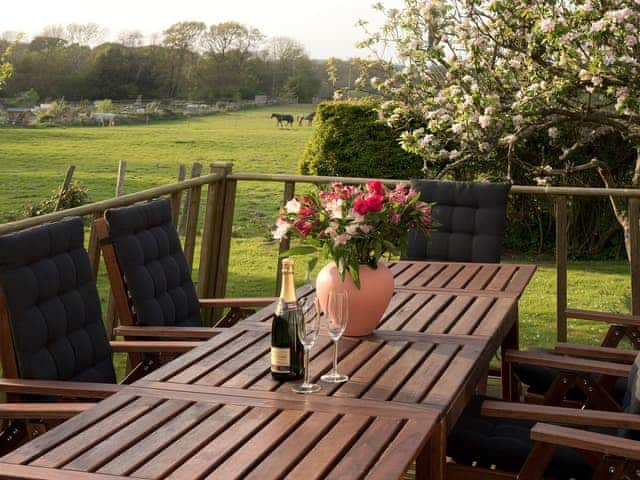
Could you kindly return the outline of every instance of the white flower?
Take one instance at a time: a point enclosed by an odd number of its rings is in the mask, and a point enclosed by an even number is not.
[[[625,44],[630,47],[635,46],[638,42],[638,40],[636,36],[632,35],[629,35],[625,37]]]
[[[343,200],[341,199],[337,199],[335,200],[331,200],[327,203],[326,208],[331,214],[332,218],[336,218],[340,219],[343,218],[342,210]]]
[[[295,198],[290,200],[286,203],[285,208],[288,213],[294,214],[298,214],[300,210],[301,206],[300,202],[296,199]]]
[[[485,129],[490,125],[491,121],[491,117],[488,115],[480,115],[478,119],[478,122],[481,128]]]
[[[290,230],[291,226],[288,222],[285,221],[280,218],[276,219],[276,229],[272,233],[273,238],[277,240],[281,240],[281,239],[286,237],[289,230]]]
[[[552,127],[548,129],[548,134],[550,138],[554,139],[558,137],[559,132],[557,128],[556,127]]]
[[[451,129],[453,133],[458,134],[462,132],[463,130],[463,125],[460,123],[456,123],[451,126]]]
[[[450,159],[454,159],[460,156],[460,152],[458,150],[454,149],[449,152],[449,157]]]
[[[432,135],[425,135],[419,142],[421,147],[424,148],[425,148],[430,145],[433,140],[434,136]]]
[[[548,33],[553,31],[555,26],[553,20],[547,18],[541,21],[540,26],[541,30],[542,30]]]
[[[515,127],[518,128],[521,126],[524,120],[524,118],[522,115],[518,114],[513,117],[513,122]]]
[[[591,27],[591,32],[599,32],[603,31],[606,27],[606,20],[605,22],[604,18],[593,23]]]
[[[330,222],[329,226],[324,230],[325,235],[326,235],[331,238],[335,238],[337,235],[337,230],[339,226],[337,222]]]
[[[584,81],[588,81],[591,79],[591,75],[587,70],[583,69],[581,69],[578,75],[580,80]]]
[[[353,209],[349,210],[348,218],[353,219],[354,222],[360,224],[364,222],[365,218],[366,217],[362,215],[357,212]]]
[[[597,76],[593,76],[591,80],[592,84],[595,86],[601,86],[603,81],[601,77]]]

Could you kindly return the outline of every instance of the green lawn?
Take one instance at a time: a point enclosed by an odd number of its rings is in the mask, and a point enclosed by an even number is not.
[[[106,199],[113,194],[118,160],[127,160],[128,166],[125,187],[127,193],[172,181],[176,177],[178,165],[199,161],[206,165],[215,161],[233,161],[235,172],[292,173],[311,132],[309,127],[277,128],[269,116],[272,111],[296,114],[312,111],[310,105],[262,109],[139,126],[51,128],[0,128],[0,218],[29,202],[37,202],[58,188],[68,165],[76,165],[76,178],[88,188],[92,200]],[[234,223],[228,292],[230,296],[273,295],[275,285],[276,247],[269,239],[269,229],[282,198],[282,185],[274,183],[240,182]],[[572,262],[569,275],[570,307],[610,311],[628,312],[629,296],[628,268],[626,262]],[[555,340],[555,272],[552,264],[542,264],[521,302],[521,341],[523,345],[552,345]],[[601,338],[603,327],[592,323],[571,320],[569,335],[570,340],[594,343]],[[101,275],[101,291],[104,297],[105,277]],[[509,261],[528,261],[517,256]]]

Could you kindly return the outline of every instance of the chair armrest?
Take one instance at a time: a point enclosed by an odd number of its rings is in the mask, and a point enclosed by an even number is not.
[[[620,377],[628,377],[631,366],[622,364],[589,359],[564,356],[541,351],[522,351],[510,350],[505,353],[505,360],[510,363],[536,365],[554,368],[562,371],[592,373]]]
[[[64,420],[72,417],[94,406],[96,403],[0,403],[0,419],[41,419],[45,420],[58,419]]]
[[[589,346],[577,344],[562,343],[558,343],[553,351],[558,354],[567,355],[597,359],[632,363],[640,352],[636,350],[623,349],[610,347],[593,346]]]
[[[640,442],[620,437],[592,432],[579,429],[570,428],[542,423],[537,423],[531,430],[530,435],[532,440],[549,444],[569,447],[581,450],[586,450],[603,454],[621,457],[638,461],[640,458]]]
[[[556,423],[557,424],[611,428],[622,428],[636,430],[640,430],[640,416],[628,413],[569,408],[525,403],[518,403],[493,400],[487,400],[482,403],[481,412],[483,416]]]
[[[183,353],[203,344],[202,342],[188,341],[158,341],[142,340],[140,341],[114,341],[110,342],[111,347],[114,352],[127,353]]]
[[[640,327],[640,316],[634,315],[629,315],[614,313],[602,312],[598,312],[576,309],[567,309],[565,313],[568,318],[597,321],[628,326]]]
[[[115,384],[44,380],[34,380],[20,379],[0,378],[0,390],[8,393],[21,394],[43,395],[73,398],[106,398],[115,393],[119,392],[123,387]]]
[[[120,326],[113,330],[115,334],[127,337],[178,338],[201,339],[206,339],[211,338],[221,333],[222,329],[207,327],[177,327],[173,326],[169,327],[141,326]]]
[[[264,307],[278,300],[278,297],[249,297],[245,298],[215,298],[199,299],[201,308],[214,308],[218,307],[223,308],[237,308],[246,307],[250,308],[255,307]]]

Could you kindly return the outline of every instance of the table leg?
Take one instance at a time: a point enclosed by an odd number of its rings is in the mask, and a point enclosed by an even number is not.
[[[446,447],[447,431],[445,421],[441,420],[436,427],[430,439],[416,459],[416,480],[444,480],[444,475],[446,460]]]
[[[504,360],[506,350],[510,349],[519,350],[519,328],[518,307],[516,303],[511,313],[512,319],[512,325],[503,342],[501,347],[502,359],[501,364],[502,396],[504,400],[515,401],[519,401],[519,385],[513,371],[512,365]]]

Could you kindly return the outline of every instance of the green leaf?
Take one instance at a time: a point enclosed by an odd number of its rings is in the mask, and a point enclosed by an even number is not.
[[[348,268],[352,279],[357,288],[360,289],[361,286],[360,282],[359,271],[359,267],[357,266],[355,267],[351,265],[350,264]]]
[[[317,251],[317,248],[313,246],[296,246],[298,247],[293,247],[282,253],[280,256],[284,258],[292,256],[300,255],[304,255],[314,253]]]

